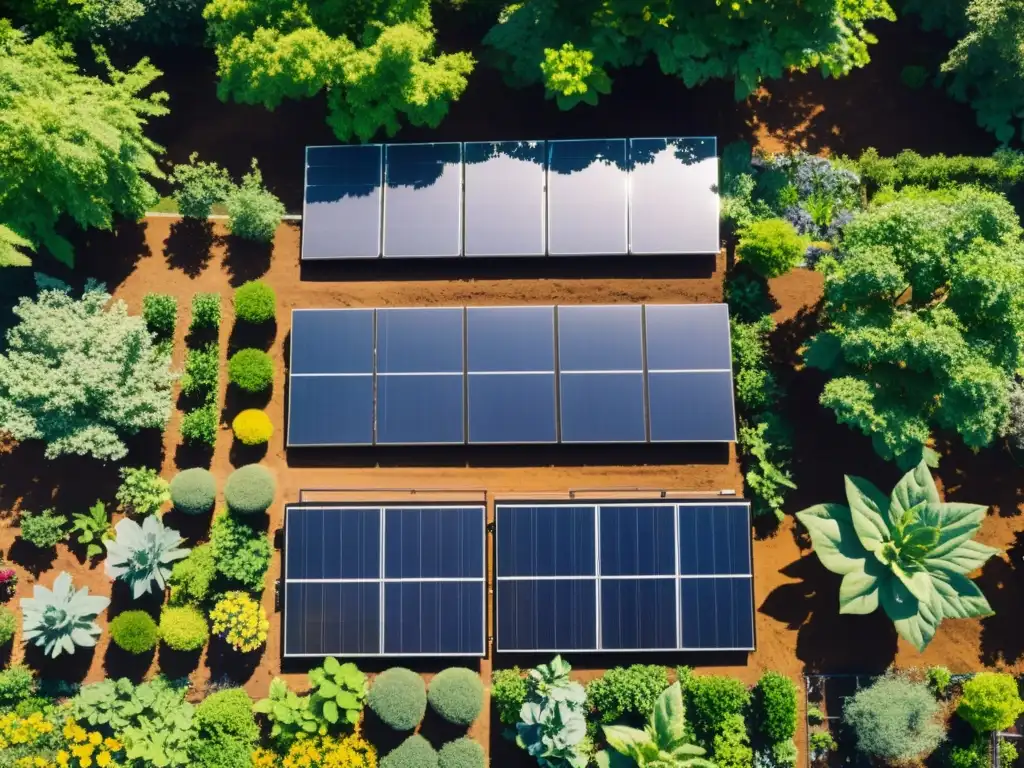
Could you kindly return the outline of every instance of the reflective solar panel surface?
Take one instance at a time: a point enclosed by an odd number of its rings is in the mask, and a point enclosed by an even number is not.
[[[627,142],[623,139],[548,141],[548,253],[552,255],[614,255],[627,253],[628,187]]]
[[[302,259],[324,259],[376,258],[381,255],[382,173],[383,145],[348,146],[308,147],[306,153],[306,180],[302,235]]]
[[[383,246],[385,257],[454,257],[462,254],[462,145],[458,143],[438,143],[434,144],[388,144],[385,153],[385,181],[387,186],[384,203],[384,223]]]
[[[484,655],[485,646],[485,509],[481,506],[406,505],[378,506],[295,505],[287,507],[285,525],[284,656],[365,655]]]
[[[466,256],[543,256],[546,252],[545,142],[508,141],[504,142],[473,142],[464,144],[465,176],[465,238],[464,251]]]
[[[750,511],[746,502],[532,503],[496,504],[496,630],[498,651],[750,650],[754,647]]]

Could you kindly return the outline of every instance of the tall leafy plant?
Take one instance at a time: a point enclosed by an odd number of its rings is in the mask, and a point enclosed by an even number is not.
[[[516,743],[534,757],[542,768],[585,768],[590,758],[584,746],[586,731],[586,694],[582,685],[569,680],[570,665],[557,655],[549,665],[541,665],[530,671],[527,679],[528,695],[520,711],[520,721],[517,725]]]
[[[73,654],[76,647],[94,647],[101,633],[94,619],[111,603],[106,596],[90,596],[87,586],[75,591],[70,574],[62,571],[56,578],[51,589],[36,583],[32,598],[21,598],[20,603],[24,617],[23,641],[43,648],[45,655],[55,658],[64,653]]]
[[[986,508],[978,505],[942,502],[924,461],[900,480],[889,498],[866,479],[846,476],[847,505],[831,503],[816,505],[795,515],[808,530],[819,559],[828,570],[843,576],[839,597],[840,613],[869,614],[881,607],[893,622],[898,633],[920,651],[928,645],[943,618],[965,618],[992,615],[988,601],[967,575],[982,566],[997,550],[972,540],[982,524]]]
[[[103,502],[98,500],[86,513],[74,513],[71,533],[77,533],[77,543],[86,547],[86,558],[90,559],[103,553],[101,543],[113,537],[113,528],[110,522]]]
[[[171,573],[171,562],[187,557],[189,550],[179,546],[184,540],[177,531],[164,527],[162,520],[156,516],[146,517],[141,525],[128,518],[122,519],[115,528],[116,538],[104,542],[108,552],[105,568],[108,575],[115,579],[120,578],[131,586],[134,599],[149,592],[154,581],[162,593]]]

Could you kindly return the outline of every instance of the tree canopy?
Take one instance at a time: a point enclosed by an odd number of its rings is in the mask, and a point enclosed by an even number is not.
[[[549,93],[565,109],[581,102],[596,104],[599,95],[611,89],[610,70],[637,65],[654,55],[664,73],[681,78],[689,88],[718,77],[733,80],[737,99],[755,92],[763,79],[780,77],[786,69],[819,70],[826,76],[841,76],[869,61],[868,46],[876,40],[864,26],[872,19],[895,19],[886,0],[748,0],[733,2],[708,0],[527,0],[507,6],[485,38],[512,84],[523,85],[543,81]]]
[[[808,364],[831,373],[820,401],[843,422],[871,437],[876,450],[883,458],[911,466],[923,457],[935,458],[926,448],[934,427],[955,431],[972,449],[987,445],[1005,429],[1009,410],[1009,394],[1014,373],[1024,367],[1024,258],[1019,221],[1011,204],[1002,195],[969,187],[931,192],[912,187],[886,197],[847,226],[839,260],[828,256],[818,265],[826,274],[824,313],[827,329],[813,338],[804,356]]]
[[[62,39],[91,41],[118,44],[138,41],[153,44],[188,44],[202,41],[202,9],[206,0],[9,0],[8,4],[16,21],[26,24],[36,33],[53,33]]]
[[[0,183],[0,223],[35,246],[43,246],[62,262],[73,264],[72,246],[56,232],[60,216],[67,214],[81,227],[111,228],[114,215],[138,218],[159,199],[149,179],[162,177],[154,156],[162,150],[142,133],[149,117],[166,114],[166,93],[141,94],[160,73],[145,58],[126,72],[116,70],[102,54],[99,61],[106,69],[107,79],[83,75],[78,69],[70,49],[42,37],[31,41],[0,19]]]
[[[340,2],[336,0],[212,0],[204,12],[219,62],[219,97],[274,108],[285,98],[308,98],[327,90],[328,122],[340,140],[369,140],[382,129],[391,137],[398,131],[404,119],[412,125],[436,127],[447,113],[450,102],[461,97],[475,62],[469,53],[436,54],[429,0],[365,0],[361,2]]]

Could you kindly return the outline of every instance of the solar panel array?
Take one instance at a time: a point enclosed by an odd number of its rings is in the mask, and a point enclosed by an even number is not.
[[[725,442],[736,440],[728,314],[725,304],[646,305],[294,310],[292,317],[288,446],[315,446],[572,443]]]
[[[341,655],[352,656],[482,656],[485,652],[485,512],[483,506],[323,506],[297,505],[286,508],[284,591],[284,657]]]
[[[719,249],[718,161],[715,138],[620,139],[321,146],[307,147],[302,252],[303,260],[383,258],[661,254],[716,253]]]
[[[497,651],[528,652],[659,650],[737,651],[754,649],[752,574],[749,506],[745,503],[702,503],[586,504],[496,504],[496,621]]]

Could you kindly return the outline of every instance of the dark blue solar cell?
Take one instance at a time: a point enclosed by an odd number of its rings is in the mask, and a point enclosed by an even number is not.
[[[602,575],[674,575],[676,571],[675,554],[675,507],[667,506],[603,506],[599,509],[601,570]]]
[[[482,580],[478,582],[388,582],[385,587],[384,653],[402,655],[425,654],[435,655],[456,654],[484,655],[485,614],[484,609],[484,586]]]
[[[748,578],[729,578],[685,579],[681,581],[681,601],[682,649],[752,650],[754,646],[752,581]]]
[[[679,506],[680,573],[685,575],[751,574],[750,526],[749,509],[744,503],[731,505]]]
[[[561,437],[563,442],[643,442],[646,438],[643,383],[643,374],[604,373],[600,374],[564,374],[560,376],[561,394],[560,401]]]
[[[606,580],[602,579],[600,584],[601,592],[601,646],[603,650],[622,649],[673,649],[678,647],[677,636],[676,594],[674,579],[654,579],[634,580],[620,579]]]
[[[463,377],[459,375],[402,375],[396,376],[377,376],[376,440],[378,444],[439,444],[464,442],[463,398]]]
[[[470,374],[468,383],[469,443],[552,443],[557,441],[555,379],[554,374]]]
[[[596,582],[592,580],[572,580],[538,580],[498,581],[496,603],[497,648],[502,651],[533,651],[562,652],[570,650],[595,650],[597,646],[596,627]]]
[[[457,143],[388,145],[385,152],[384,251],[385,257],[460,257],[462,250],[462,179],[461,144]]]
[[[485,523],[483,507],[453,508],[432,507],[420,508],[402,508],[385,509],[385,578],[484,578],[484,531]]]
[[[382,149],[379,145],[308,148],[307,153],[306,186],[302,234],[302,258],[307,259],[378,258],[381,253],[382,181]]]
[[[322,373],[362,373],[371,374],[373,370],[374,348],[373,332],[374,314],[373,309],[361,310],[303,310],[292,311],[291,361],[289,370],[291,374]]]
[[[414,309],[377,309],[377,369],[379,373],[431,373],[463,371],[463,326],[464,314],[461,308],[418,308]]]
[[[624,254],[628,251],[627,232],[628,206],[628,177],[625,140],[548,141],[548,253],[554,255]]]
[[[496,509],[496,569],[498,577],[517,576],[566,576],[595,574],[595,523],[593,506],[548,506],[528,507],[499,505]]]
[[[730,345],[728,309],[725,304],[647,305],[645,310],[646,326],[647,364],[649,370],[731,370],[731,349]]]
[[[642,308],[638,305],[618,305],[614,306],[559,306],[558,311],[558,333],[559,365],[560,371],[641,371],[643,367],[642,332]]]
[[[730,372],[714,373],[665,373],[651,372],[648,376],[648,388],[652,441],[728,442],[736,440],[736,423],[733,405],[732,379]]]
[[[294,376],[290,378],[288,426],[288,446],[307,446],[368,445],[373,443],[373,377],[369,375],[361,376]]]
[[[470,256],[544,256],[546,248],[545,225],[545,142],[510,142],[470,142],[465,144],[465,255]]]
[[[284,656],[327,656],[364,654],[375,655],[380,654],[380,583],[286,583],[284,607],[285,621]]]
[[[667,139],[630,139],[630,249],[633,254],[715,253],[720,249],[719,234],[718,164],[716,156],[716,141],[712,138],[671,138]]]
[[[334,167],[343,168],[354,183],[368,183],[375,179],[379,179],[382,159],[382,145],[376,144],[359,145],[309,146],[306,150],[306,164],[310,167]]]
[[[286,579],[380,579],[380,511],[374,508],[338,508],[292,507],[287,511],[285,557],[287,565]]]
[[[469,371],[554,371],[554,307],[492,307],[467,309],[467,354]]]

